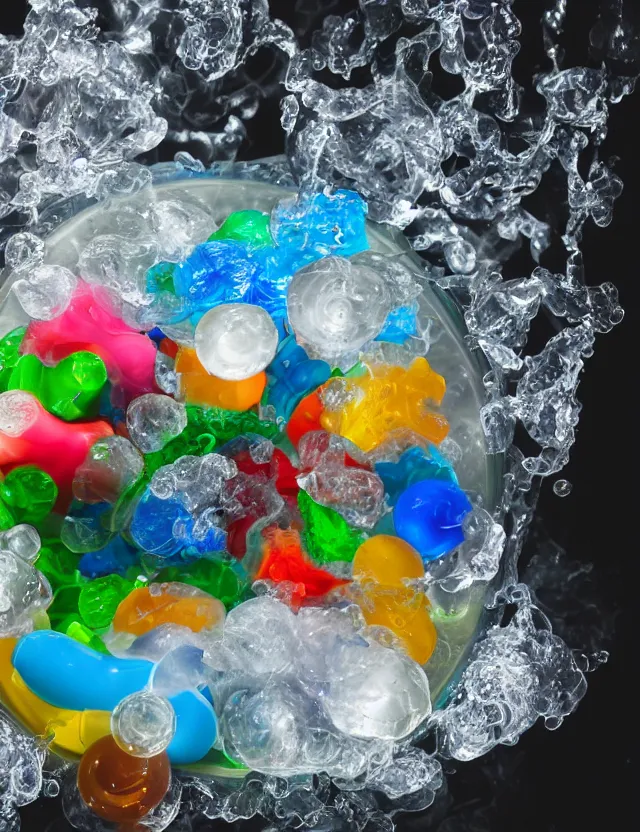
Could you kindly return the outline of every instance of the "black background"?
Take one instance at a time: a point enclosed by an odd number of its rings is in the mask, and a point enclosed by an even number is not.
[[[554,495],[551,481],[543,484],[536,535],[527,548],[532,553],[549,538],[566,551],[568,561],[594,564],[590,578],[575,585],[556,573],[544,590],[561,632],[574,637],[571,647],[609,650],[611,659],[588,677],[589,689],[577,711],[554,733],[537,724],[514,748],[500,747],[479,761],[457,765],[435,805],[423,815],[407,815],[397,820],[397,829],[442,832],[495,832],[507,831],[565,832],[606,828],[625,819],[634,826],[636,806],[638,694],[631,681],[631,668],[638,659],[637,622],[635,615],[638,572],[640,511],[637,485],[639,324],[636,283],[640,262],[640,225],[637,207],[640,185],[640,91],[612,108],[603,157],[620,156],[616,171],[626,186],[615,206],[614,221],[604,230],[587,223],[583,248],[588,283],[615,282],[626,314],[623,323],[606,336],[599,337],[578,391],[584,406],[570,463],[562,475],[574,485],[570,495],[562,500]],[[515,11],[523,23],[522,50],[515,63],[516,76],[531,77],[543,57],[539,20],[546,3],[535,0],[516,0]],[[598,10],[598,0],[570,0],[564,45],[567,66],[593,63],[587,52],[588,32]],[[240,158],[257,157],[283,151],[277,103],[267,102],[249,126],[249,138],[241,150]],[[59,832],[67,828],[60,816],[59,801],[42,800],[22,810],[23,832]],[[22,0],[1,0],[0,32],[19,35],[27,6]],[[297,28],[300,20],[293,0],[271,2],[274,14]],[[575,608],[584,610],[567,619],[561,611]],[[223,822],[207,822],[203,828],[224,827]],[[640,9],[640,0],[631,0],[631,11]]]

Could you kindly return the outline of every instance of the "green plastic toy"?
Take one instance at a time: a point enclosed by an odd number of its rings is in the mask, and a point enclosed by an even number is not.
[[[352,561],[358,548],[364,540],[364,536],[351,528],[341,515],[329,508],[316,503],[305,491],[301,490],[298,495],[298,505],[304,524],[303,538],[307,551],[316,562],[323,563],[334,561]]]
[[[246,243],[256,248],[272,245],[273,241],[269,228],[269,215],[256,210],[245,210],[231,213],[225,220],[219,229],[209,237],[207,241],[226,240],[232,240]]]
[[[20,357],[11,371],[7,380],[7,390],[23,390],[33,393],[39,400],[45,409],[59,418],[68,421],[93,418],[97,415],[99,395],[107,381],[107,372],[103,360],[91,352],[79,351],[64,358],[54,367],[45,366],[37,356],[29,354]]]
[[[20,466],[10,471],[0,485],[0,501],[13,517],[15,523],[22,523],[35,524],[47,516],[53,508],[58,496],[58,489],[54,481],[48,474],[37,467],[38,466]]]
[[[12,371],[20,357],[19,351],[26,332],[26,327],[19,327],[6,334],[0,341],[0,392],[4,392],[8,389],[7,384]]]

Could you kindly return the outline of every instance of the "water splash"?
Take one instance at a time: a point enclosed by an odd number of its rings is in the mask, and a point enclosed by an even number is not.
[[[517,560],[534,511],[540,478],[557,474],[567,462],[580,410],[575,388],[597,337],[623,318],[614,285],[587,286],[580,248],[585,223],[607,226],[623,185],[601,153],[610,107],[632,92],[640,69],[640,42],[623,0],[605,2],[588,35],[595,67],[565,67],[562,40],[578,0],[538,3],[545,62],[535,79],[514,78],[521,31],[519,3],[508,0],[361,0],[344,14],[330,14],[337,4],[298,3],[295,10],[296,32],[270,15],[267,0],[224,0],[212,15],[205,0],[98,2],[99,12],[84,0],[32,0],[23,38],[0,38],[0,215],[6,264],[24,271],[41,265],[44,251],[41,236],[83,197],[105,200],[149,186],[148,162],[156,160],[159,147],[170,148],[190,171],[235,157],[262,102],[279,98],[290,167],[302,188],[355,187],[369,202],[371,218],[401,228],[425,262],[425,275],[455,295],[464,308],[470,346],[483,350],[492,369],[484,378],[487,396],[481,415],[490,451],[507,455],[502,503],[494,515],[476,513],[468,547],[441,573],[426,576],[442,592],[455,593],[475,580],[500,579],[493,598],[494,620],[507,603],[513,611],[506,623],[493,623],[475,650],[448,706],[435,713],[426,729],[436,737],[436,754],[405,744],[356,782],[333,782],[324,776],[283,779],[251,775],[235,787],[183,778],[144,824],[161,831],[181,811],[226,820],[263,815],[280,826],[390,830],[394,812],[427,808],[442,782],[441,758],[472,759],[499,744],[512,744],[540,715],[554,728],[574,709],[585,690],[584,671],[594,666],[568,649],[518,576]],[[1,715],[0,829],[18,829],[17,810],[41,792],[44,752]],[[77,828],[96,829],[70,784],[63,789],[67,816]],[[535,195],[548,192],[548,179],[563,183],[567,212],[541,211]],[[540,315],[551,320],[556,333],[536,355],[527,348],[528,333]],[[503,275],[523,240],[527,240],[533,268],[513,279]],[[566,267],[557,273],[539,265],[554,246],[566,252]],[[46,794],[56,794],[58,780],[74,776],[59,770],[47,779]],[[568,493],[565,481],[557,480],[556,493]],[[521,430],[527,443],[512,444]]]

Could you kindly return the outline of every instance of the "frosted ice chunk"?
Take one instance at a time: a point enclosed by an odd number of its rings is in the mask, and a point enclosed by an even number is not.
[[[298,767],[300,750],[303,746],[310,703],[307,697],[284,682],[274,682],[257,692],[241,690],[230,697],[225,704],[220,721],[220,727],[225,753],[255,770],[286,774]]]
[[[176,263],[185,258],[196,245],[205,241],[215,229],[214,221],[203,205],[194,201],[189,201],[184,195],[179,198],[160,200],[151,205],[151,225],[157,241],[159,260]]]
[[[277,674],[283,674],[293,668],[299,645],[295,630],[295,617],[287,605],[267,596],[263,596],[246,601],[230,610],[226,618],[222,640],[215,650],[209,651],[209,663],[214,667],[218,666],[221,660],[229,663],[228,668],[240,670],[249,670],[258,676]]]
[[[218,305],[204,314],[198,323],[195,335],[195,345],[198,358],[209,373],[223,379],[231,381],[240,381],[255,375],[264,369],[274,357],[278,342],[278,332],[269,314],[259,306],[243,303]]]
[[[328,359],[359,349],[381,331],[392,304],[391,295],[386,280],[370,268],[339,257],[326,257],[299,270],[294,276],[288,288],[287,301],[288,316],[298,341],[312,353],[321,358]]]
[[[179,391],[179,385],[178,376],[175,370],[175,361],[171,358],[158,350],[156,355],[154,373],[157,386],[165,393],[172,396],[177,396]]]
[[[390,757],[391,745],[343,736],[333,728],[318,709],[317,704],[298,688],[295,682],[271,681],[261,691],[239,690],[226,701],[221,718],[220,729],[225,753],[258,771],[282,776],[303,773],[325,771],[333,777],[354,778],[366,771],[372,759],[379,760]]]
[[[11,437],[18,437],[34,424],[39,414],[39,404],[33,395],[25,391],[14,390],[0,394],[0,431]]]
[[[325,709],[336,727],[350,736],[397,740],[406,737],[432,712],[428,681],[423,669],[407,656],[393,649],[383,647],[372,641],[368,646],[345,645],[334,652],[328,674],[329,689],[323,700]]]
[[[0,550],[0,637],[15,637],[31,631],[34,625],[33,620],[41,610],[45,610],[52,601],[52,591],[45,577],[30,563],[8,550]]]
[[[381,516],[384,506],[385,488],[379,476],[370,471],[344,466],[346,467],[322,467],[297,478],[298,484],[311,496],[314,501],[333,509],[343,516],[351,525],[361,528],[373,528]]]
[[[122,236],[106,234],[95,236],[81,252],[78,264],[79,273],[87,282],[104,286],[110,290],[114,299],[134,307],[149,305],[152,298],[146,292],[146,273],[159,260],[157,243],[149,237],[133,240]]]
[[[144,454],[151,453],[161,450],[168,442],[180,435],[187,425],[187,418],[185,405],[168,396],[157,394],[145,394],[133,400],[127,409],[126,420],[127,427],[131,440]]]
[[[32,233],[24,231],[13,235],[8,239],[5,249],[5,262],[10,268],[20,271],[37,267],[41,265],[44,259],[45,247],[44,241]]]
[[[219,454],[212,453],[201,457],[187,455],[179,458],[175,462],[158,469],[153,476],[150,485],[153,494],[163,500],[177,497],[191,514],[198,513],[206,508],[220,506],[226,493],[225,488],[226,481],[235,477],[237,473],[237,466],[233,461]]]
[[[40,265],[29,271],[29,276],[17,280],[13,285],[13,290],[25,312],[36,320],[49,320],[62,314],[67,307],[77,284],[77,278],[73,273],[64,267],[52,265]]]
[[[34,563],[39,553],[41,546],[41,541],[39,533],[34,527],[27,524],[20,524],[0,533],[0,549],[6,550],[28,563]]]

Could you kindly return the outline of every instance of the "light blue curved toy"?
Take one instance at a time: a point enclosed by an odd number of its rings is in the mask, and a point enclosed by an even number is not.
[[[305,350],[297,344],[294,335],[289,335],[280,342],[276,355],[267,369],[269,384],[267,390],[267,402],[274,406],[277,418],[289,419],[295,408],[302,399],[327,381],[331,375],[331,368],[327,362],[317,359],[310,359]]]
[[[125,659],[99,653],[64,634],[49,630],[39,630],[23,636],[14,649],[12,663],[24,682],[34,694],[55,707],[71,710],[97,710],[112,711],[123,698],[147,687],[154,667],[152,662],[141,659]],[[172,764],[185,764],[197,762],[210,750],[217,736],[217,721],[212,705],[199,691],[187,690],[169,697],[176,715],[176,731],[167,751]]]
[[[403,492],[412,485],[422,480],[435,479],[446,481],[457,484],[457,477],[450,462],[431,444],[427,449],[417,446],[405,450],[396,462],[379,462],[375,464],[375,472],[382,479],[389,504],[394,506]]]

